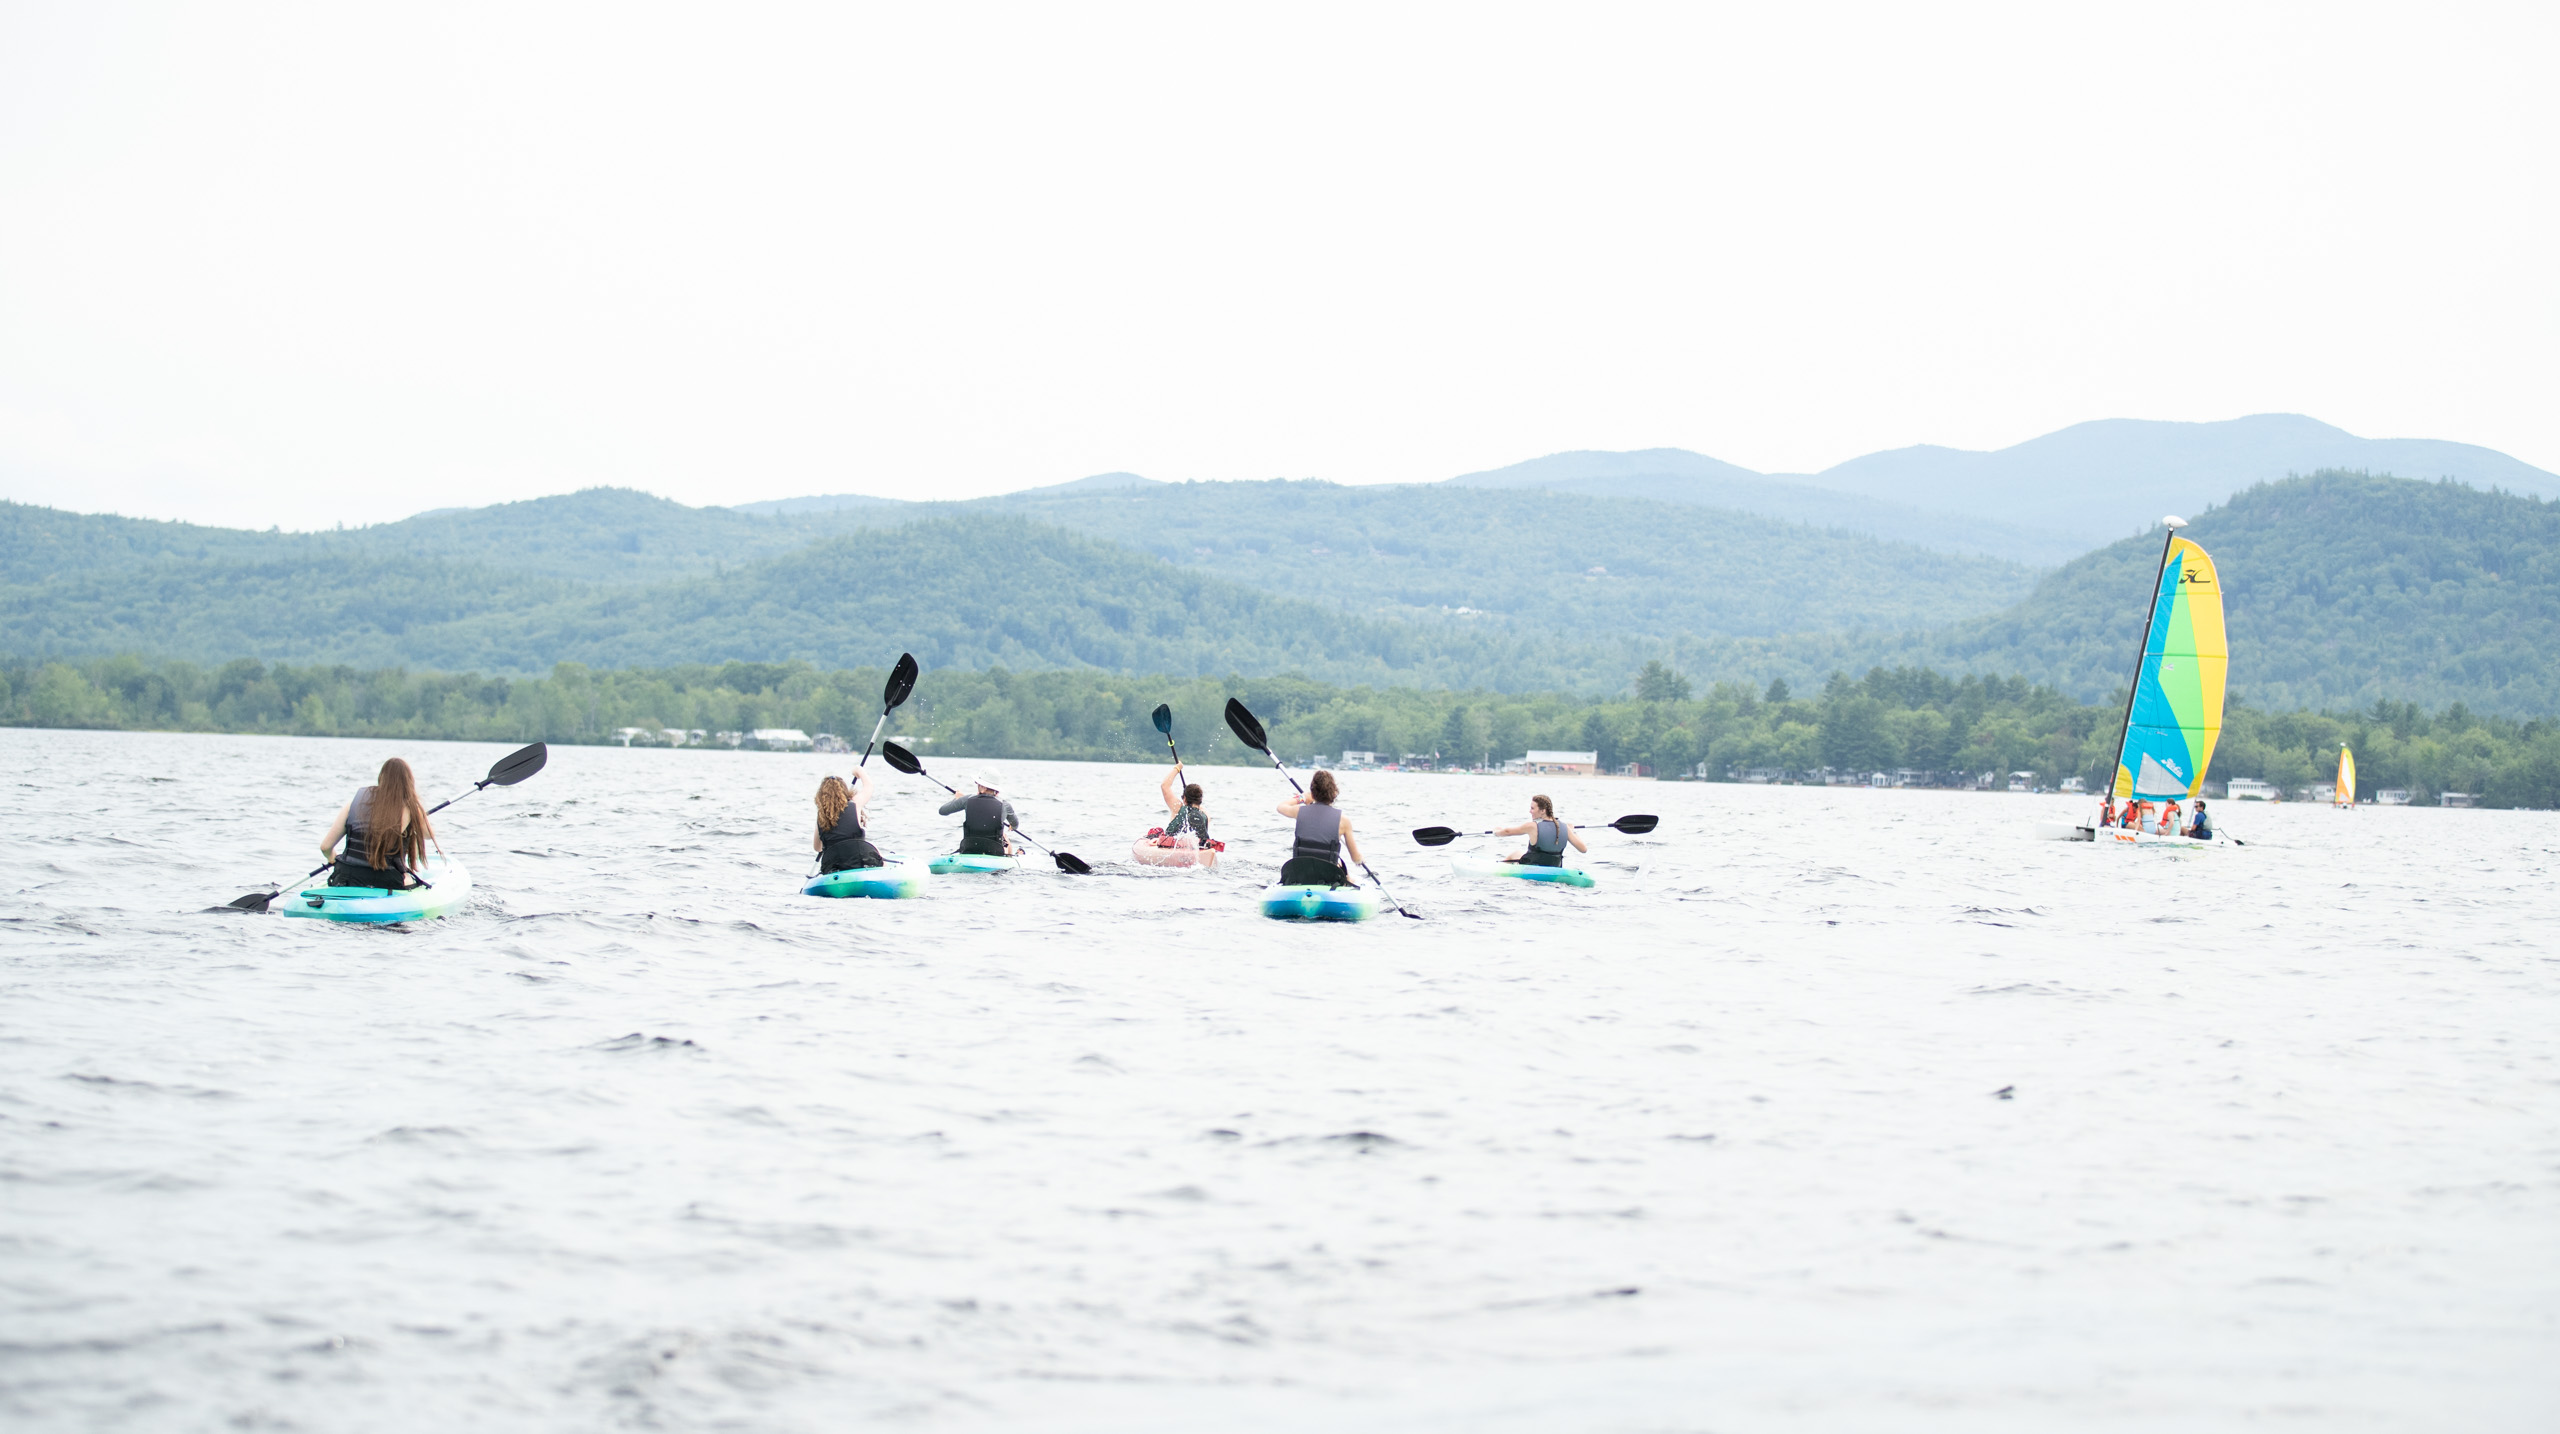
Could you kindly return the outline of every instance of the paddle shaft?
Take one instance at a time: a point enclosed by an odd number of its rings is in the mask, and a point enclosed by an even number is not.
[[[1374,870],[1365,860],[1360,863],[1362,870],[1398,913],[1410,919],[1423,919],[1406,908],[1392,896]]]

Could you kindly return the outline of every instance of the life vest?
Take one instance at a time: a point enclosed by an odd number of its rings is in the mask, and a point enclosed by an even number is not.
[[[341,862],[349,867],[370,868],[370,802],[377,788],[369,785],[358,790],[348,802],[345,829],[345,841],[341,851]],[[396,839],[384,870],[397,872],[405,869],[405,855]]]
[[[1003,855],[1009,850],[1004,821],[1005,802],[1001,796],[978,794],[966,798],[962,809],[963,828],[958,850],[964,854]]]
[[[857,804],[849,801],[833,826],[820,831],[820,839],[823,844],[821,863],[823,870],[841,870],[857,859],[871,855]]]
[[[1170,838],[1189,830],[1204,846],[1209,842],[1209,823],[1204,811],[1196,805],[1184,804],[1172,817],[1163,831],[1164,836]]]
[[[1340,832],[1342,813],[1330,805],[1309,801],[1299,807],[1295,820],[1295,834],[1292,855],[1338,866],[1342,864]]]
[[[1520,859],[1522,865],[1561,867],[1566,844],[1564,824],[1552,819],[1535,819],[1531,843]]]

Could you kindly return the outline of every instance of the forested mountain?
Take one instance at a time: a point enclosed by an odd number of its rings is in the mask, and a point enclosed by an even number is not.
[[[1624,634],[1666,638],[1682,632],[1757,637],[1799,631],[1930,625],[1993,611],[2030,590],[2035,574],[2020,565],[1989,559],[1962,560],[1909,545],[1695,506],[1528,491],[1484,491],[1437,484],[1350,487],[1313,480],[1046,489],[962,506],[1024,513],[1262,589],[1363,613],[1412,617],[1466,610],[1512,626],[1579,640]]]
[[[1986,452],[1922,445],[1865,455],[1810,475],[1764,474],[1679,449],[1563,453],[1450,481],[1471,486],[1535,486],[1594,496],[1628,496],[1698,503],[2041,564],[2055,562],[2154,523],[2166,513],[2190,514],[2261,483],[2324,470],[2387,472],[2424,480],[2454,478],[2476,487],[2560,499],[2560,476],[2476,445],[2421,439],[2365,439],[2302,415],[2268,414],[2218,422],[2186,423],[2117,419],[2078,424],[2004,449]]]
[[[2228,504],[2196,515],[2185,533],[2214,556],[2224,589],[2231,655],[2230,690],[2247,703],[2277,707],[2462,702],[2476,709],[2526,715],[2560,713],[2560,503],[2475,490],[2465,485],[2331,472],[2255,486]],[[1828,672],[1910,660],[1979,673],[2018,673],[2086,699],[2121,693],[2130,676],[2162,545],[2158,528],[2078,558],[2040,583],[2032,595],[2004,612],[1926,633],[1804,636],[1773,643],[1705,643],[1682,655],[1699,670],[1764,666],[1799,681]]]

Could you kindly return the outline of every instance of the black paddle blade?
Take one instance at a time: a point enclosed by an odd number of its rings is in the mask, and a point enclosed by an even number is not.
[[[238,898],[227,904],[227,908],[253,912],[263,912],[269,909],[269,904],[278,893],[252,893]]]
[[[1261,723],[1238,699],[1230,698],[1225,706],[1225,718],[1232,731],[1245,746],[1269,755],[1267,735]]]
[[[1432,847],[1447,845],[1463,834],[1454,829],[1443,826],[1435,826],[1415,829],[1411,835],[1421,846]]]
[[[1153,724],[1160,734],[1170,736],[1172,723],[1172,713],[1168,704],[1159,704],[1152,713]]]
[[[541,771],[547,763],[547,744],[536,743],[520,749],[503,758],[490,769],[487,777],[482,785],[514,785]]]
[[[912,693],[919,674],[917,661],[912,654],[903,654],[894,666],[884,689],[883,702],[884,711],[893,710],[903,704]]]
[[[904,774],[919,775],[923,773],[922,763],[909,751],[895,742],[883,743],[882,756],[891,767]]]
[[[1610,824],[1613,829],[1628,834],[1645,834],[1655,829],[1659,821],[1658,816],[1646,814],[1624,816]]]
[[[1059,870],[1072,874],[1092,874],[1092,869],[1088,863],[1071,853],[1060,851],[1051,853]]]

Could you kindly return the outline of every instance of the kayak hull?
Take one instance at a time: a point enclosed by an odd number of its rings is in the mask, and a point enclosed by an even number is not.
[[[1508,879],[1588,889],[1596,884],[1596,878],[1578,866],[1546,867],[1482,858],[1459,857],[1452,860],[1452,870],[1458,876],[1468,878]]]
[[[936,875],[969,874],[999,874],[1018,870],[1021,864],[1018,857],[957,853],[947,853],[931,859],[929,871]]]
[[[289,917],[325,920],[339,923],[384,925],[439,918],[459,909],[474,889],[469,873],[459,862],[431,855],[418,874],[431,885],[398,892],[377,888],[324,886],[277,897],[270,907]]]
[[[1384,909],[1384,895],[1372,888],[1273,884],[1265,889],[1261,898],[1261,912],[1271,919],[1313,921],[1366,921]]]
[[[923,895],[931,868],[924,861],[892,859],[880,867],[847,870],[822,874],[803,885],[803,894],[816,897],[835,898],[911,899]]]
[[[1196,840],[1187,834],[1176,839],[1177,844],[1171,847],[1160,846],[1155,839],[1142,837],[1133,844],[1131,859],[1140,864],[1172,868],[1200,869],[1215,867],[1217,853],[1213,850],[1204,852],[1197,847]]]

